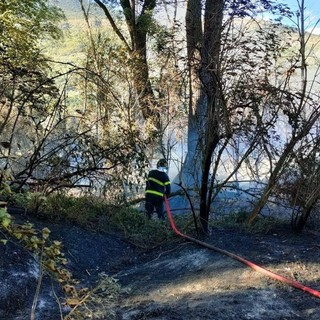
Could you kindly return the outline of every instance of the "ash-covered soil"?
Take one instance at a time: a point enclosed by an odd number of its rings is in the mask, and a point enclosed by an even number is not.
[[[69,261],[68,267],[73,274],[83,285],[93,286],[101,272],[116,278],[121,287],[120,297],[112,307],[114,318],[120,320],[140,320],[144,319],[165,320],[227,319],[232,320],[246,319],[265,320],[294,320],[301,319],[320,320],[320,299],[310,294],[281,283],[257,272],[238,261],[217,252],[179,238],[173,243],[150,250],[139,249],[124,240],[120,234],[104,234],[91,232],[70,224],[49,224],[41,221],[37,227],[47,226],[51,231],[51,239],[63,241],[65,254]],[[273,230],[266,234],[249,234],[233,229],[213,228],[211,235],[202,240],[215,246],[239,255],[268,269],[320,291],[320,232],[307,230],[301,234],[294,233],[289,229]],[[38,276],[38,263],[28,252],[15,243],[8,242],[5,246],[0,243],[0,320],[24,320],[29,319]],[[58,286],[49,277],[45,277],[41,288],[39,302],[37,306],[37,320],[61,320],[61,312],[58,307],[57,298],[62,296]],[[99,319],[111,319],[101,315]]]
[[[259,273],[239,262],[217,252],[186,242],[181,242],[173,248],[161,251],[146,262],[120,272],[116,275],[122,285],[123,291],[120,301],[119,312],[119,319],[156,319],[160,320],[173,319],[185,320],[208,319],[247,319],[276,320],[303,319],[316,320],[320,319],[320,302],[319,298],[271,279]],[[275,231],[267,235],[252,235],[229,229],[215,229],[210,237],[204,240],[213,245],[237,254],[283,276],[293,279],[320,291],[320,241],[320,234],[316,232],[307,232],[299,235],[283,230]]]

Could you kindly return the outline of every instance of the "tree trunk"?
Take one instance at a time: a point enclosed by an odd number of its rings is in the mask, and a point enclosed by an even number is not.
[[[186,21],[186,31],[187,49],[188,65],[189,87],[188,125],[188,132],[187,153],[182,170],[182,174],[181,174],[184,185],[188,187],[192,186],[195,190],[200,188],[201,174],[201,160],[199,149],[199,142],[201,134],[200,130],[201,126],[200,124],[203,120],[200,119],[200,110],[206,107],[205,97],[201,91],[201,83],[199,78],[200,60],[201,59],[200,50],[203,41],[203,37],[201,13],[202,9],[201,0],[190,0],[187,2]]]
[[[120,2],[130,36],[131,44],[128,44],[123,34],[117,26],[110,13],[106,5],[101,0],[95,0],[96,3],[102,8],[113,29],[125,46],[130,54],[133,64],[133,69],[132,67],[134,85],[142,114],[145,120],[149,120],[157,130],[160,128],[160,118],[159,107],[156,100],[149,77],[149,69],[147,59],[147,35],[150,29],[150,18],[156,6],[156,0],[144,0],[141,6],[141,11],[138,16],[135,3],[136,0],[131,1],[127,0],[121,0]]]
[[[221,137],[219,127],[224,122],[220,120],[222,104],[221,93],[219,85],[220,51],[222,22],[223,14],[224,0],[219,0],[215,1],[207,0],[205,4],[204,23],[204,30],[202,33],[201,20],[201,0],[189,0],[187,9],[186,22],[187,42],[190,85],[189,119],[188,138],[193,140],[188,141],[188,154],[185,166],[186,165],[201,172],[195,172],[195,183],[201,176],[200,197],[200,216],[203,232],[207,234],[208,228],[209,211],[208,198],[208,185],[213,153],[216,149]],[[201,171],[196,164],[201,164]],[[198,152],[199,151],[200,159],[197,158]],[[194,155],[193,162],[191,162]]]
[[[298,219],[297,223],[293,226],[294,230],[298,232],[302,232],[307,222],[313,208],[311,207],[307,208],[304,208],[302,212],[302,213]]]

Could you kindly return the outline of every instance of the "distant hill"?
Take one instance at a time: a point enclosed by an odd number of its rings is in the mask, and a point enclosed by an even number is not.
[[[67,21],[62,22],[60,26],[63,30],[67,31],[65,34],[66,43],[62,44],[55,43],[51,45],[49,43],[50,50],[52,55],[61,59],[62,59],[64,55],[69,62],[72,55],[76,61],[78,58],[79,45],[81,47],[83,42],[86,37],[86,32],[87,28],[79,0],[49,0],[50,3],[62,9],[66,15]],[[305,39],[309,39],[306,46],[307,50],[309,70],[309,78],[313,79],[314,77],[319,78],[318,71],[320,52],[320,35],[314,35],[310,36],[307,34]],[[95,4],[93,0],[86,0],[85,3],[91,2],[92,7],[90,11],[94,21],[93,25],[97,28],[111,28],[102,10]],[[295,41],[289,51],[299,51],[299,43]],[[287,33],[283,32],[284,38]]]
[[[78,0],[50,0],[49,3],[56,6],[60,8],[65,12],[66,16],[79,15],[81,15],[81,9],[80,4]]]
[[[80,0],[49,0],[49,3],[58,7],[62,9],[68,19],[68,20],[73,19],[79,18],[83,18],[83,15],[79,1]],[[92,10],[90,11],[94,11],[95,16],[105,17],[101,9],[96,7],[98,6],[92,1]]]

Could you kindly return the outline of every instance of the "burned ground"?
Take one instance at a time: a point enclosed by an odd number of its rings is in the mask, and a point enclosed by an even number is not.
[[[271,279],[228,257],[193,244],[181,242],[174,250],[164,251],[146,263],[120,272],[117,276],[123,288],[119,319],[245,319],[259,319],[263,320],[278,319],[320,319],[319,299],[308,294]],[[294,279],[319,290],[320,273],[319,268],[319,234],[315,232],[309,232],[299,235],[284,230],[264,235],[255,235],[243,233],[230,229],[215,229],[206,241],[214,245],[242,256],[284,276]]]
[[[121,320],[155,319],[160,320],[233,319],[280,320],[302,319],[315,320],[320,319],[320,307],[319,298],[269,278],[222,254],[178,238],[173,242],[151,250],[140,249],[125,241],[119,233],[109,234],[97,233],[69,224],[51,224],[39,222],[38,227],[48,226],[52,232],[51,238],[63,241],[65,254],[69,261],[68,267],[75,277],[85,286],[93,286],[100,274],[104,273],[116,279],[121,288],[118,300],[112,307],[114,318]],[[204,239],[207,243],[234,253],[287,277],[320,291],[320,232],[313,230],[307,230],[301,234],[294,233],[289,228],[270,231],[266,234],[252,234],[230,228],[213,228],[211,235]],[[38,263],[32,255],[16,243],[9,243],[0,246],[1,255],[0,268],[0,320],[22,320],[30,318],[30,311],[37,281]],[[56,299],[62,294],[57,286],[49,277],[45,277],[42,285],[37,312],[38,320],[51,320],[62,319]]]

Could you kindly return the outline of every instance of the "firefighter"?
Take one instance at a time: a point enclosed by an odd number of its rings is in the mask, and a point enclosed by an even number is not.
[[[168,170],[168,162],[164,159],[160,159],[157,163],[157,169],[150,171],[146,182],[145,201],[145,208],[148,219],[149,218],[150,220],[155,209],[159,219],[164,221],[164,202],[163,204],[164,195],[169,196],[171,189],[170,182],[169,178],[167,174]]]

